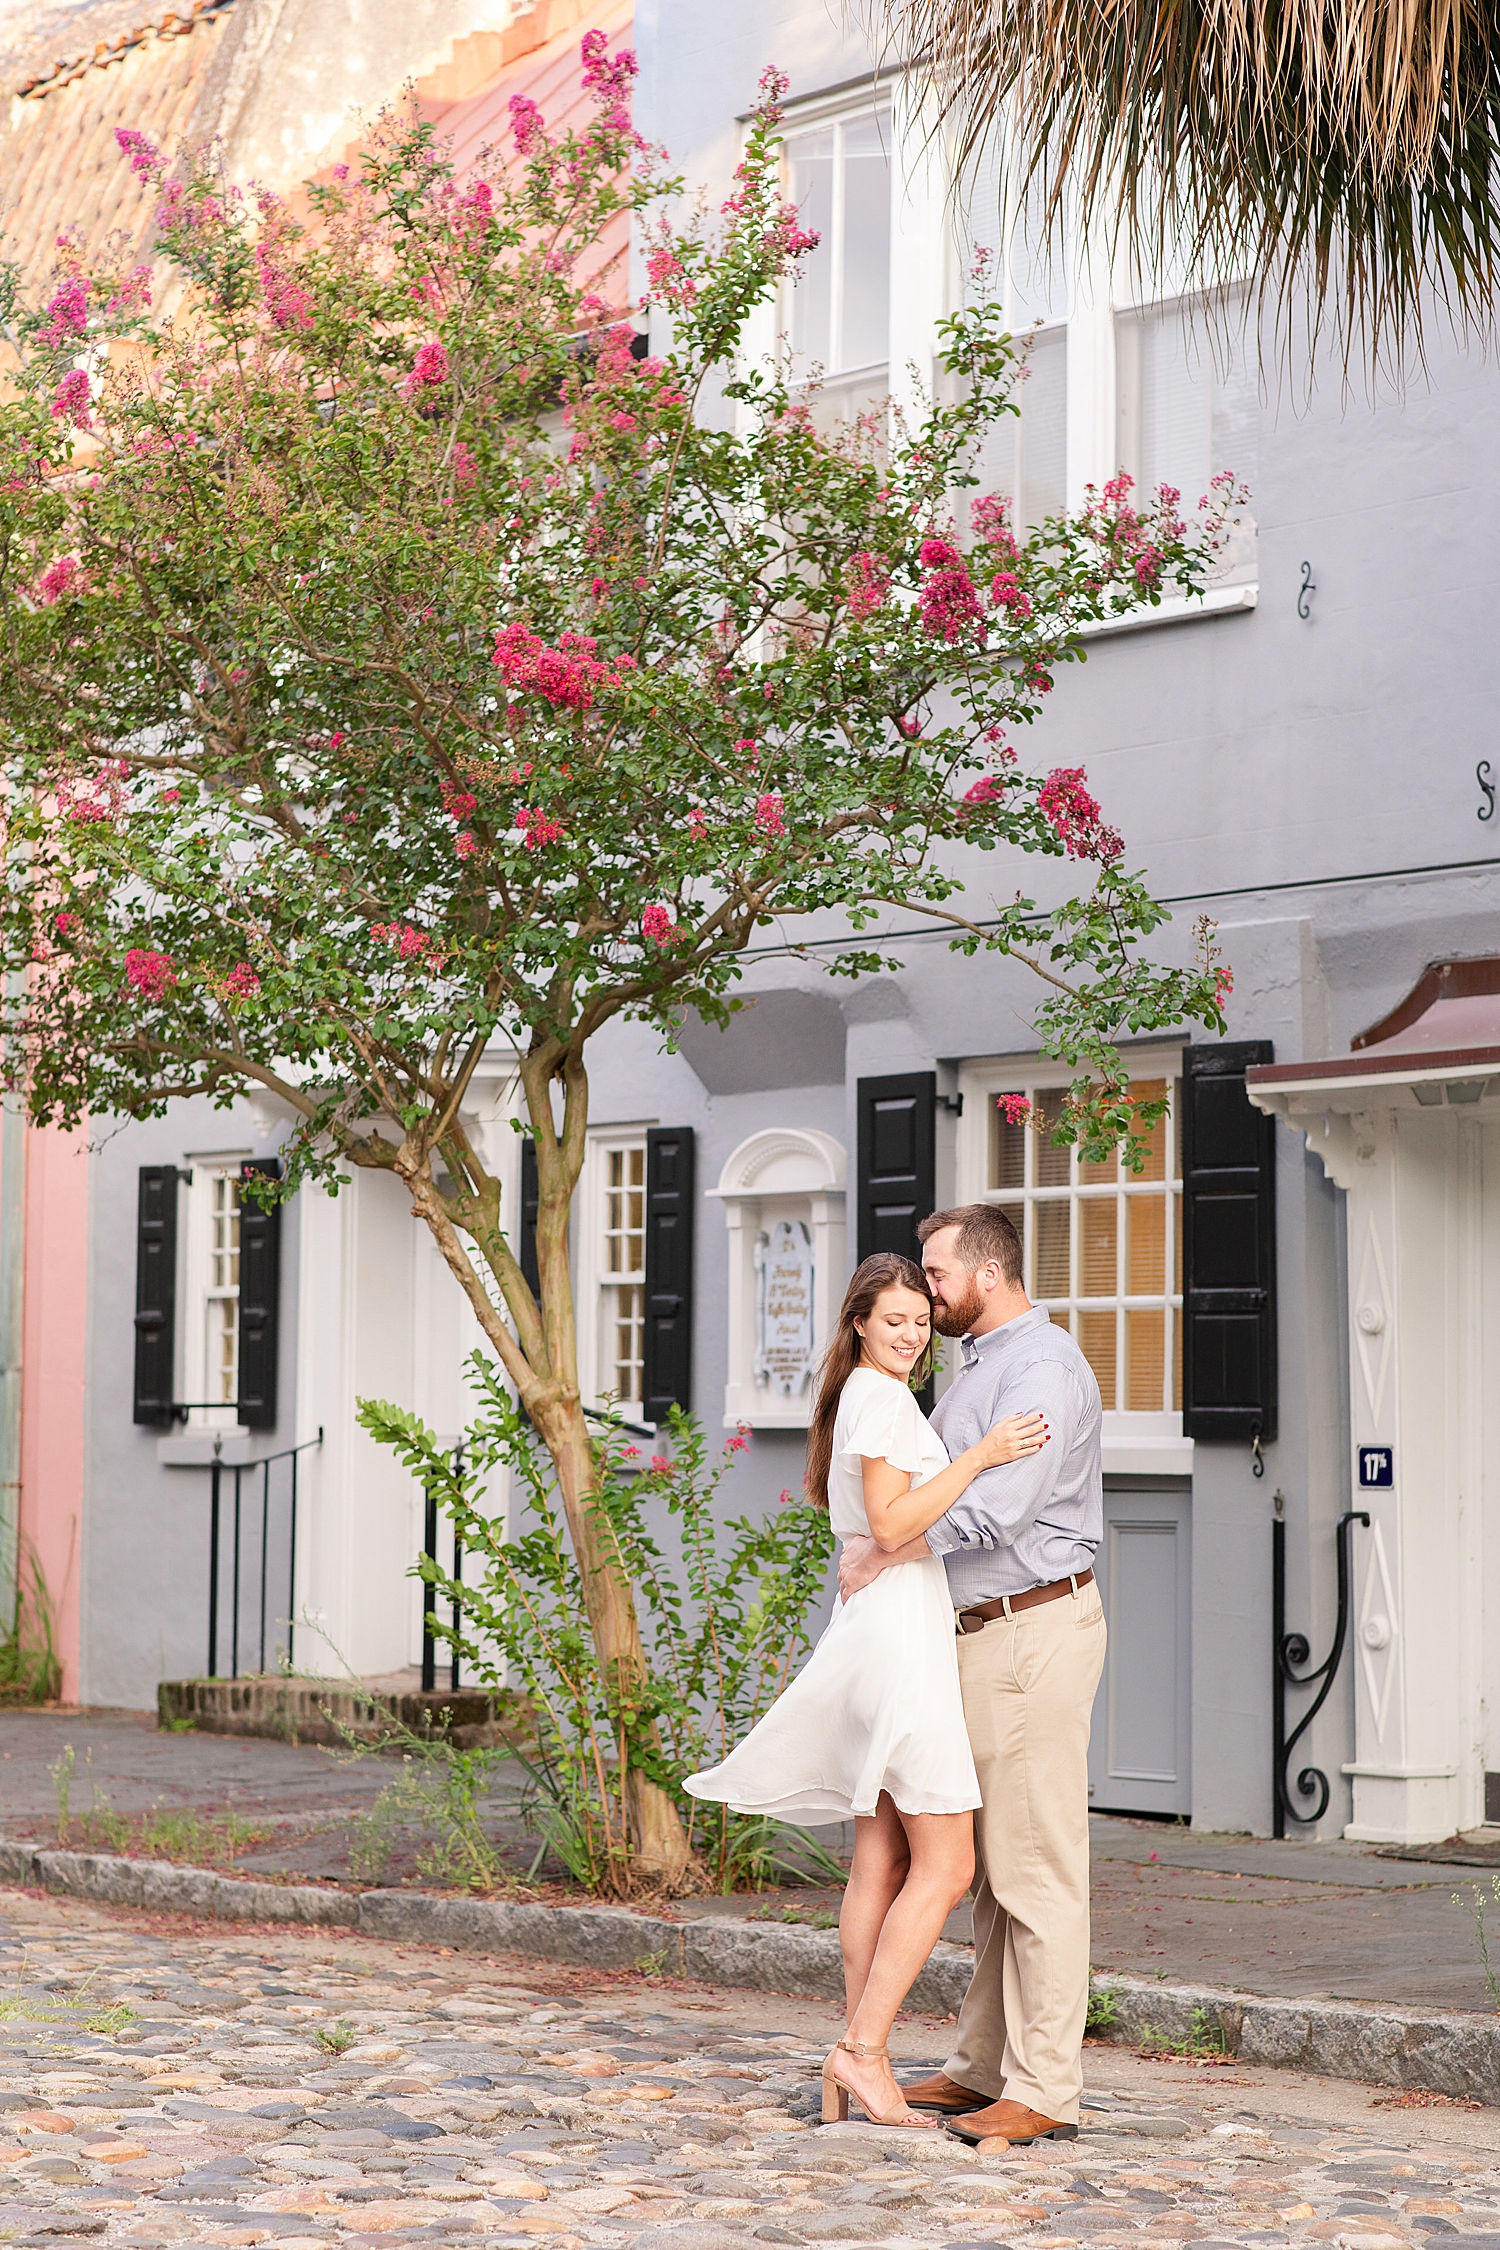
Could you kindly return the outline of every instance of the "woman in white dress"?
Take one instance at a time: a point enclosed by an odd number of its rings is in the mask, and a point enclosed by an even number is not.
[[[855,1820],[856,1843],[839,1922],[849,2026],[824,2068],[824,2121],[846,2117],[852,2092],[875,2122],[923,2127],[941,2122],[908,2110],[890,2069],[886,2041],[897,2010],[973,1875],[973,1812],[981,1802],[959,1692],[953,1611],[942,1561],[921,1551],[841,1605],[803,1669],[760,1722],[720,1765],[686,1779],[689,1792],[741,1810],[797,1821]],[[922,1270],[906,1258],[885,1252],[864,1260],[851,1280],[823,1366],[809,1434],[807,1490],[829,1512],[839,1539],[869,1533],[890,1553],[917,1541],[980,1472],[1036,1451],[1047,1438],[1041,1415],[1011,1416],[952,1462],[917,1405],[910,1386],[925,1379],[931,1356],[931,1298]]]

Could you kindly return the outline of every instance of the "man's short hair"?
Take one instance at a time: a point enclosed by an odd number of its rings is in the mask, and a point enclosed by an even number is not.
[[[924,1244],[937,1232],[952,1227],[958,1230],[955,1252],[960,1264],[971,1273],[990,1260],[997,1261],[1008,1284],[1014,1288],[1022,1285],[1023,1255],[1021,1236],[1005,1212],[996,1205],[976,1203],[935,1212],[920,1222],[917,1230],[919,1241]]]

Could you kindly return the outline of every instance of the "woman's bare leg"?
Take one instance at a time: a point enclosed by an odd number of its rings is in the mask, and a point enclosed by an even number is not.
[[[839,1916],[839,1935],[845,1974],[847,2013],[851,2019],[866,1986],[886,1915],[905,1882],[910,1866],[910,1850],[901,1820],[888,1794],[881,1792],[873,1818],[857,1818],[855,1848]]]
[[[850,2012],[848,2039],[877,2048],[885,2046],[898,2009],[941,1934],[946,1917],[963,1896],[973,1878],[973,1814],[907,1815],[891,1810],[905,1838],[909,1857],[906,1874],[884,1915],[863,1986]],[[887,2060],[853,2055],[846,2050],[837,2053],[838,2073],[875,2114],[886,2114],[905,2106]],[[895,1857],[886,1831],[872,1838],[870,1876],[877,1866],[893,1867]],[[846,1978],[852,1995],[853,1950],[845,1948]],[[878,1831],[888,1798],[881,1796],[875,1822],[865,1824]],[[864,1919],[862,1906],[855,1917],[863,1937]]]

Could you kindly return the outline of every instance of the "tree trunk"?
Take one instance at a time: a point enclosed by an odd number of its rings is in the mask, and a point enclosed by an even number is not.
[[[649,1671],[630,1585],[619,1559],[610,1552],[608,1528],[592,1514],[587,1503],[594,1484],[592,1447],[584,1414],[576,1397],[546,1411],[537,1422],[556,1468],[591,1632],[603,1672],[622,1695],[648,1681]],[[652,1884],[670,1888],[682,1882],[692,1858],[686,1834],[671,1795],[637,1769],[623,1777],[635,1869]]]

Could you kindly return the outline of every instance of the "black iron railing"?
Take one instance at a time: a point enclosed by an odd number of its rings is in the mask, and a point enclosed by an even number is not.
[[[1337,1580],[1337,1615],[1332,1647],[1323,1664],[1306,1672],[1294,1668],[1307,1664],[1311,1648],[1305,1633],[1286,1631],[1286,1532],[1282,1493],[1276,1492],[1273,1522],[1273,1836],[1284,1839],[1288,1821],[1307,1826],[1323,1818],[1330,1801],[1330,1784],[1324,1771],[1309,1763],[1296,1775],[1296,1793],[1312,1803],[1301,1811],[1293,1804],[1289,1768],[1297,1745],[1328,1698],[1341,1661],[1349,1627],[1352,1526],[1357,1522],[1368,1528],[1371,1520],[1368,1512],[1349,1510],[1339,1516],[1335,1529]],[[1321,1680],[1320,1690],[1291,1734],[1287,1733],[1287,1689],[1311,1686]]]
[[[228,1677],[239,1677],[242,1640],[258,1648],[257,1671],[266,1672],[269,1628],[274,1661],[290,1666],[293,1652],[299,1456],[323,1443],[321,1426],[315,1439],[241,1464],[224,1463],[217,1448],[210,1464],[210,1531],[207,1677],[217,1678],[221,1639],[228,1637],[231,1663]],[[232,1566],[229,1575],[227,1620],[222,1618],[221,1552],[223,1543],[224,1483],[232,1478],[231,1526]],[[247,1532],[251,1541],[250,1558],[244,1554]],[[274,1477],[272,1471],[285,1463],[286,1469]],[[279,1612],[284,1589],[284,1615]]]

